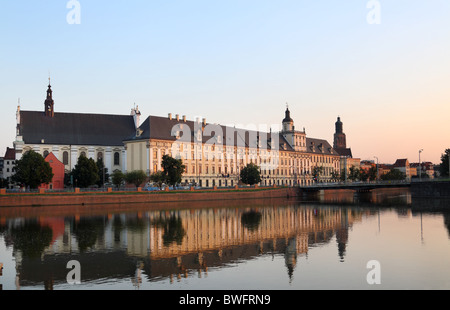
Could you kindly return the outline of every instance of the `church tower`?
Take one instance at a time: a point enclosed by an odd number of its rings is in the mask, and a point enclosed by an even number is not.
[[[343,124],[340,119],[340,117],[338,117],[336,124],[335,122],[335,126],[334,143],[333,148],[336,149],[346,149],[346,136],[344,132],[343,131]]]
[[[284,118],[282,123],[283,131],[285,132],[289,132],[294,130],[294,123],[291,117],[290,116],[290,112],[288,107],[285,112],[285,118]]]
[[[305,130],[301,131],[296,131],[295,128],[293,119],[290,116],[290,112],[287,106],[285,113],[285,117],[282,123],[282,132],[281,132],[283,136],[292,148],[296,151],[306,151],[306,135]]]
[[[49,83],[47,91],[47,97],[44,104],[45,104],[45,115],[49,117],[54,117],[54,101],[52,98],[52,91],[50,81],[50,77],[49,79]]]

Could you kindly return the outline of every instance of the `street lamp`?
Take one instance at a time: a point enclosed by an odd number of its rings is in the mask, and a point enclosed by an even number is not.
[[[421,153],[423,150],[424,149],[420,149],[419,152],[419,170],[420,168],[419,177],[420,182],[421,180],[421,173],[422,175],[421,171],[422,173],[421,161],[420,157]]]

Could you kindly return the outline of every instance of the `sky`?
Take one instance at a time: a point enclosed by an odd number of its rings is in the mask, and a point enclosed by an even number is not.
[[[354,157],[373,160],[376,155],[381,163],[392,163],[398,158],[408,158],[410,162],[418,162],[419,150],[423,149],[420,160],[439,163],[441,155],[450,145],[450,1],[446,0],[276,0],[157,0],[106,1],[70,0],[2,0],[0,8],[0,131],[0,154],[13,145],[15,137],[15,115],[19,98],[22,110],[43,111],[48,79],[50,74],[56,112],[128,114],[136,103],[144,117],[150,115],[165,116],[169,113],[183,115],[192,120],[201,117],[212,123],[262,126],[281,125],[287,103],[297,129],[305,129],[308,137],[327,139],[332,145],[336,119],[340,116]]]

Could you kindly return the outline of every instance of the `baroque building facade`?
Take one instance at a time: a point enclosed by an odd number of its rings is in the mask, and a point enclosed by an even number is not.
[[[109,172],[143,170],[149,175],[162,169],[161,164],[164,155],[182,159],[186,167],[182,180],[183,184],[194,184],[201,187],[226,186],[238,186],[240,172],[248,163],[259,165],[262,178],[261,186],[281,185],[286,186],[304,186],[319,182],[327,183],[337,181],[336,174],[340,172],[343,166],[342,158],[351,158],[351,152],[347,148],[339,117],[336,125],[335,144],[333,148],[327,140],[308,137],[305,130],[296,130],[288,107],[279,131],[246,129],[207,123],[205,119],[187,120],[186,116],[168,114],[167,118],[149,115],[141,124],[139,108],[134,106],[129,115],[92,114],[55,112],[53,93],[49,82],[43,111],[22,111],[19,103],[16,114],[17,126],[14,144],[15,160],[20,159],[25,152],[33,150],[45,156],[51,153],[64,164],[66,173],[74,168],[78,159],[82,155],[95,160],[102,159]]]
[[[176,158],[182,159],[186,167],[183,177],[183,184],[194,184],[201,187],[226,186],[238,185],[240,172],[247,164],[253,163],[259,166],[262,178],[261,186],[284,185],[282,186],[311,185],[316,182],[328,183],[336,180],[335,174],[341,170],[341,156],[326,140],[307,137],[305,130],[301,131],[296,130],[288,108],[282,123],[282,129],[278,132],[269,132],[241,129],[233,127],[206,123],[206,119],[191,121],[184,116],[168,114],[168,117],[149,116],[136,131],[136,135],[124,141],[127,154],[127,170],[142,170],[150,174],[161,170],[162,157],[166,154]]]

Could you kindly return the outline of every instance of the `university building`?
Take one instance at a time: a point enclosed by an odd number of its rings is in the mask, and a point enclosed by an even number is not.
[[[305,130],[297,130],[287,107],[280,131],[250,130],[208,123],[205,119],[187,120],[186,116],[168,114],[168,117],[148,116],[141,124],[139,108],[134,107],[129,115],[92,114],[55,112],[53,92],[49,83],[43,111],[23,111],[19,104],[16,115],[17,123],[16,137],[14,144],[16,159],[20,159],[25,152],[33,150],[45,156],[51,153],[64,164],[65,171],[72,170],[81,154],[97,160],[101,158],[110,172],[118,170],[125,171],[144,170],[148,175],[161,170],[162,157],[166,154],[176,158],[181,158],[186,168],[182,181],[186,184],[195,184],[202,187],[225,186],[238,185],[240,172],[247,164],[254,163],[260,167],[262,178],[261,186],[284,185],[288,186],[303,185],[310,185],[316,182],[334,182],[334,174],[341,171],[344,159],[352,158],[351,150],[346,147],[345,135],[342,130],[342,123],[338,117],[333,148],[326,140],[308,137]]]

